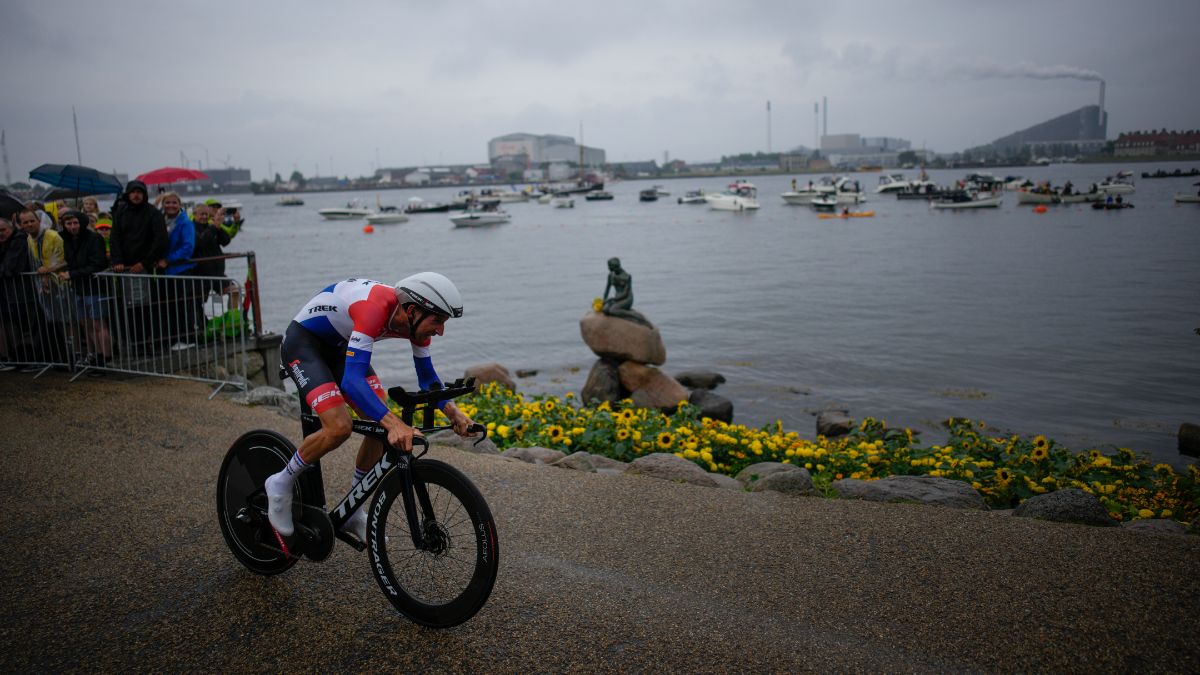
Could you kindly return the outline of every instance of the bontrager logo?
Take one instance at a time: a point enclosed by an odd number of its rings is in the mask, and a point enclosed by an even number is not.
[[[371,530],[373,534],[371,551],[374,564],[377,572],[376,576],[384,590],[392,596],[396,596],[397,592],[392,586],[390,577],[386,572],[383,562],[379,544],[381,536],[379,519],[386,500],[386,494],[381,491],[372,516]]]

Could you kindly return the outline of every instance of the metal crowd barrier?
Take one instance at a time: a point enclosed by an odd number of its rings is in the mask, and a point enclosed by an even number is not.
[[[72,380],[95,370],[203,381],[217,385],[215,393],[225,386],[247,388],[247,339],[259,331],[241,307],[246,289],[229,277],[174,276],[103,272],[79,284],[61,280],[53,275],[28,274],[0,280],[0,363],[42,374],[53,367],[73,373]]]

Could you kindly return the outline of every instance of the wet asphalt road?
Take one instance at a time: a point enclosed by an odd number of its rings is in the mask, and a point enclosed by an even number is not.
[[[215,480],[224,452],[243,430],[270,427],[298,441],[298,423],[261,408],[245,408],[209,394],[203,385],[146,379],[66,382],[66,376],[0,373],[3,464],[0,629],[0,667],[4,672],[89,671],[536,671],[920,671],[1109,670],[1200,671],[1200,539],[1037,522],[996,514],[716,490],[637,477],[592,475],[439,448],[433,454],[460,467],[478,484],[496,514],[501,558],[500,578],[488,604],[471,622],[444,632],[417,627],[395,613],[374,584],[365,556],[341,544],[324,563],[301,563],[284,575],[267,578],[248,573],[228,553],[215,518]],[[353,450],[344,448],[324,461],[329,491],[348,483]]]

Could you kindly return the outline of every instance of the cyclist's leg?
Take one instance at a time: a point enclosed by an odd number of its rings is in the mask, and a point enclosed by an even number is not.
[[[383,456],[384,446],[380,439],[364,436],[357,455],[355,464],[356,468],[351,484],[351,490],[360,482],[362,478],[379,460]],[[366,508],[361,504],[341,528],[356,535],[360,540],[365,542],[366,536]],[[367,380],[373,390],[386,404],[387,396],[384,388],[373,369],[369,369]]]
[[[291,505],[296,478],[325,454],[341,445],[351,434],[351,421],[337,384],[343,365],[339,360],[343,351],[329,348],[296,322],[292,322],[286,332],[281,349],[281,355],[307,404],[320,418],[321,428],[307,436],[283,470],[267,478],[265,485],[269,503],[268,516],[273,527],[283,536],[290,536],[293,532]]]

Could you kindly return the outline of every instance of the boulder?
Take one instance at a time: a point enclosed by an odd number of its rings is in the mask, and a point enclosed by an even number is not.
[[[673,411],[678,407],[679,402],[688,400],[689,392],[674,379],[656,368],[632,361],[624,361],[618,368],[618,373],[622,387],[631,392],[635,405],[645,408],[654,408]]]
[[[731,401],[724,397],[703,389],[697,389],[690,392],[688,399],[689,403],[699,408],[701,417],[714,419],[727,423],[731,423],[733,418],[733,405]]]
[[[581,335],[585,343],[597,356],[621,361],[630,360],[645,364],[660,365],[666,361],[666,351],[661,335],[656,327],[649,327],[627,320],[611,317],[599,312],[588,311],[580,320]]]
[[[536,369],[518,369],[516,372],[516,376],[519,378],[525,378],[532,377],[537,375],[539,371]]]
[[[430,442],[453,447],[471,453],[478,454],[497,455],[501,454],[497,446],[490,438],[486,438],[476,444],[478,437],[463,438],[459,436],[451,430],[444,430],[427,436]]]
[[[510,448],[501,453],[502,456],[534,464],[550,464],[561,459],[566,455],[560,451],[536,446],[532,447]]]
[[[601,358],[594,364],[581,391],[581,398],[584,403],[590,405],[604,402],[615,403],[626,397],[627,392],[622,388],[618,371],[618,362]]]
[[[817,415],[816,426],[816,434],[831,438],[842,436],[847,434],[854,428],[854,421],[848,416],[846,411],[827,410],[821,412]]]
[[[712,478],[718,488],[722,488],[736,490],[743,490],[745,489],[742,483],[731,477],[723,474],[715,473],[709,473],[710,478]]]
[[[1200,457],[1200,425],[1188,423],[1182,423],[1178,432],[1178,453],[1193,457]]]
[[[684,386],[690,389],[698,389],[711,390],[716,388],[720,384],[726,382],[726,378],[722,375],[718,373],[706,371],[686,371],[675,375],[675,379]]]
[[[1019,505],[1014,511],[1013,516],[1028,517],[1059,522],[1065,522],[1097,526],[1116,526],[1120,524],[1110,516],[1097,497],[1077,488],[1067,488],[1032,497]]]
[[[1169,519],[1143,519],[1126,522],[1121,525],[1122,528],[1135,531],[1162,534],[1187,534],[1187,529],[1183,524]]]
[[[816,492],[809,471],[801,467],[788,471],[780,471],[769,474],[750,484],[749,488],[753,492],[773,491],[787,494],[800,495],[810,495]]]
[[[744,468],[734,478],[744,485],[750,485],[766,477],[779,472],[802,470],[802,467],[798,467],[792,464],[786,464],[779,462],[760,462],[748,466]]]
[[[496,363],[489,363],[471,366],[467,368],[464,374],[464,378],[475,377],[477,391],[481,385],[492,382],[496,382],[512,391],[516,391],[516,385],[507,368],[500,364]]]
[[[585,451],[578,451],[551,463],[551,465],[590,473],[608,469],[613,472],[623,472],[628,464],[602,455],[592,454]]]
[[[708,487],[716,487],[717,483],[710,474],[693,462],[668,453],[654,453],[649,455],[640,457],[631,462],[626,469],[626,474],[642,475],[650,477]]]
[[[267,386],[258,386],[242,394],[236,395],[231,399],[237,403],[250,406],[264,405],[269,406],[279,406],[285,404],[287,399],[297,399],[297,396],[278,388]]]
[[[988,510],[981,495],[966,482],[933,476],[892,476],[875,481],[866,481],[855,479],[834,480],[832,487],[839,497],[887,502],[902,502],[907,501],[963,509]]]

